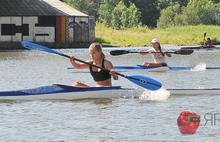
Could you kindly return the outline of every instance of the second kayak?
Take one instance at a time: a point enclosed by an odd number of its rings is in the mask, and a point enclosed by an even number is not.
[[[142,71],[163,71],[178,70],[190,70],[194,68],[192,67],[173,67],[165,66],[157,67],[153,67],[145,66],[137,65],[135,66],[114,66],[114,69],[118,71],[129,71],[133,70]],[[68,69],[67,67],[68,72],[89,72],[89,70],[87,68],[83,69],[76,69],[73,67],[69,67]],[[220,67],[207,67],[204,69],[209,70],[216,69],[220,69]]]

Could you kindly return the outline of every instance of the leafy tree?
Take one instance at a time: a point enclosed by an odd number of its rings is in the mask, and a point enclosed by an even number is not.
[[[121,0],[101,0],[100,9],[99,7],[98,13],[99,15],[98,20],[103,23],[104,23],[109,26],[111,26],[111,21],[112,17],[111,19],[113,9],[117,6],[120,1]]]
[[[217,4],[220,3],[220,0],[212,0],[213,2],[213,3]]]
[[[129,25],[128,26],[129,28],[133,27],[140,26],[142,25],[141,18],[141,13],[137,7],[135,6],[136,5],[131,3],[129,8],[128,9],[129,13],[128,11],[129,15],[129,20],[128,18],[129,22],[128,20]]]
[[[127,17],[126,8],[127,8],[122,2],[118,2],[120,3],[113,9],[111,16],[112,19],[111,22],[112,27],[116,29],[120,29],[122,25],[121,16],[122,18],[122,12],[125,19]]]
[[[111,26],[116,29],[127,28],[134,27],[132,26],[136,27],[141,24],[140,20],[140,16],[141,14],[138,10],[135,5],[131,3],[129,8],[126,7],[122,1],[113,9],[111,16],[112,20],[111,18]]]
[[[97,19],[98,15],[98,10],[100,6],[100,0],[62,0],[66,3],[76,9],[80,11],[81,12],[86,13],[84,14],[95,16]]]
[[[161,10],[167,8],[169,6],[173,6],[177,4],[180,4],[180,7],[184,6],[188,6],[187,5],[190,0],[158,0],[158,8]]]
[[[175,21],[180,19],[178,18],[179,19],[175,18],[176,16],[177,15],[181,13],[181,9],[179,4],[177,4],[173,6],[168,6],[167,8],[162,10],[161,12],[161,16],[158,21],[157,26],[159,28],[165,28],[170,26],[174,26],[176,25]]]
[[[200,24],[209,25],[219,25],[220,23],[220,19],[219,15],[220,11],[219,7],[216,7],[211,1],[207,0],[190,0],[190,1],[187,6],[188,7],[182,6],[181,9],[179,4],[177,4],[174,6],[170,6],[165,9],[164,8],[161,12],[161,16],[158,21],[157,26],[160,28],[165,28],[170,26],[181,25],[196,25]]]
[[[219,23],[219,8],[214,5],[212,1],[206,0],[190,0],[190,1],[187,6],[183,8],[183,13],[185,17],[185,20],[188,25],[196,25],[200,24],[211,25],[218,25]]]
[[[151,27],[155,27],[156,25],[157,19],[158,19],[160,15],[160,11],[158,10],[157,5],[158,5],[157,0],[102,0],[101,1],[100,7],[98,12],[99,16],[98,20],[103,23],[106,23],[106,25],[111,26],[111,14],[115,6],[116,7],[120,1],[122,1],[127,8],[131,6],[130,5],[134,4],[136,8],[137,8],[139,12],[140,10],[141,16],[137,18],[139,18],[141,19],[141,23],[142,23]]]
[[[160,15],[160,10],[156,7],[158,7],[158,0],[130,0],[130,2],[134,3],[137,8],[138,8],[141,13],[141,17],[142,21],[141,19],[143,25],[146,25],[150,27],[156,27],[157,19],[158,19]]]

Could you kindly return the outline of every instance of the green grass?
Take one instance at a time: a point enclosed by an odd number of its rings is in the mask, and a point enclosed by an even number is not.
[[[146,27],[138,27],[127,29],[121,30],[117,30],[107,27],[100,23],[96,23],[95,32],[96,38],[96,42],[99,42],[107,46],[109,45],[114,46],[151,46],[150,41],[154,38],[158,38],[162,46],[163,45],[173,45],[177,46],[190,45],[200,45],[201,41],[202,43],[204,38],[204,33],[206,33],[206,40],[209,36],[213,42],[220,41],[220,26],[205,25],[191,26],[180,26],[172,27],[164,29],[150,29]]]

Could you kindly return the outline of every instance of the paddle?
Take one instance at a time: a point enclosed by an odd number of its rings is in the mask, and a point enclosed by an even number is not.
[[[173,52],[168,52],[166,53],[171,53],[183,55],[188,55],[193,53],[194,51],[195,50],[187,49],[181,49],[177,50]],[[137,52],[135,52],[124,50],[112,50],[114,51],[110,51],[110,54],[114,56],[119,55],[121,55],[131,53],[141,53],[136,51]],[[147,52],[150,53],[162,53],[160,52]],[[143,53],[148,53],[146,52],[140,52]]]
[[[162,84],[159,82],[151,78],[141,75],[129,75],[129,76],[121,74],[117,72],[114,74],[116,74],[127,79],[136,84],[144,88],[151,90],[157,90],[161,88]],[[70,58],[70,56],[56,51],[41,45],[40,45],[25,41],[22,41],[21,43],[23,47],[30,49],[35,49],[43,51],[57,54],[65,57]],[[107,69],[99,66],[94,65],[76,58],[74,58],[75,60],[92,66],[108,71],[111,71]]]
[[[204,36],[203,45],[205,45],[205,41],[206,33],[204,33]]]

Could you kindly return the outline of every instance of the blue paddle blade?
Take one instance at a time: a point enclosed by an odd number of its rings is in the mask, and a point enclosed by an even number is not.
[[[162,84],[156,80],[146,76],[141,75],[137,75],[136,74],[132,75],[126,76],[127,79],[136,84],[144,88],[151,90],[154,90],[152,91],[160,89],[162,86]]]
[[[30,49],[34,49],[48,52],[55,53],[61,55],[63,54],[61,53],[56,51],[41,45],[35,44],[30,42],[24,41],[21,42],[21,43],[23,47]]]

